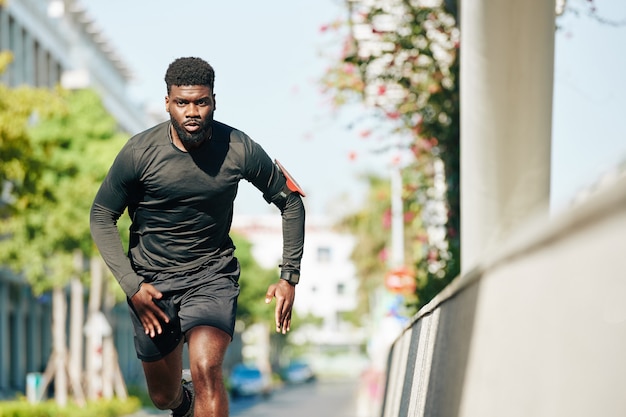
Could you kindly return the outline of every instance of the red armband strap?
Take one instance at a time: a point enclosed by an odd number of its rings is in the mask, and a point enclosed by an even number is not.
[[[286,184],[289,190],[293,192],[297,192],[299,194],[303,197],[305,197],[305,193],[299,185],[291,175],[278,160],[275,160],[275,162],[278,167],[286,178]]]

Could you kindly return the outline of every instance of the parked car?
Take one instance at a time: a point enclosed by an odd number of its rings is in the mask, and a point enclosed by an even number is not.
[[[235,365],[230,374],[228,380],[228,384],[231,396],[234,398],[246,396],[261,396],[266,397],[270,395],[272,390],[272,386],[271,375],[262,372],[260,368],[255,365],[241,364]]]
[[[302,361],[294,361],[282,370],[281,375],[282,379],[287,383],[292,384],[298,384],[303,383],[312,382],[316,380],[316,376],[313,370],[310,365],[306,362]]]

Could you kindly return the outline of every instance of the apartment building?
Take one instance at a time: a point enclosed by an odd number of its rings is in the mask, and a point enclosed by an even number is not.
[[[115,52],[93,18],[92,19],[78,0],[0,0],[0,50],[12,52],[13,60],[4,74],[0,74],[0,81],[9,86],[27,85],[41,87],[53,87],[59,84],[69,89],[82,88],[92,88],[99,92],[106,108],[118,121],[121,129],[130,133],[136,133],[148,127],[149,119],[139,105],[129,100],[127,88],[132,78],[132,74]]]

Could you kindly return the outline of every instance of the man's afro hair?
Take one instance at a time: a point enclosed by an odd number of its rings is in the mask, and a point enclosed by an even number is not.
[[[194,57],[185,57],[174,60],[169,66],[165,75],[165,79],[168,95],[172,86],[183,86],[198,85],[209,86],[213,91],[215,75],[214,70],[210,64],[200,58]]]

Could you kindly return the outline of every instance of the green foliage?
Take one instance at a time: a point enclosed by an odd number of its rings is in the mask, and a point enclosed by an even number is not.
[[[0,83],[0,188],[2,188],[2,199],[0,203],[0,216],[5,217],[11,215],[27,206],[31,194],[35,191],[38,179],[42,174],[42,162],[35,156],[35,150],[28,134],[28,127],[34,123],[37,118],[47,117],[55,113],[61,113],[65,110],[61,98],[58,93],[47,90],[22,87],[11,89]]]
[[[382,284],[384,275],[387,268],[387,249],[390,243],[389,223],[390,205],[390,186],[388,181],[375,176],[369,176],[367,179],[369,186],[367,201],[362,210],[345,217],[340,225],[354,235],[358,243],[351,254],[357,269],[357,274],[360,278],[359,295],[360,299],[359,306],[360,313],[365,313],[368,309],[368,303],[369,295]]]
[[[13,56],[11,52],[9,51],[0,51],[0,74],[4,72],[9,64],[12,62]],[[2,0],[0,0],[0,7],[2,4]]]
[[[278,282],[279,276],[279,269],[266,269],[260,266],[253,256],[252,251],[252,244],[244,237],[235,233],[230,234],[236,246],[236,256],[240,264],[241,271],[239,280],[240,288],[237,309],[237,319],[243,322],[246,328],[255,323],[263,323],[268,325],[270,329],[274,329],[274,303],[265,304],[265,296],[269,286]],[[298,316],[296,312],[292,310],[292,323],[302,326],[307,323],[314,323],[319,324],[320,319],[309,316],[305,317]],[[290,334],[280,335],[274,342],[275,347],[285,342]]]
[[[326,74],[322,81],[327,93],[333,97],[336,105],[340,106],[351,101],[363,102],[377,110],[380,129],[388,130],[392,137],[397,133],[413,138],[408,146],[414,157],[410,164],[403,168],[403,200],[408,217],[405,221],[410,260],[418,273],[417,307],[426,303],[459,273],[459,106],[458,57],[459,34],[454,17],[445,6],[425,7],[409,0],[385,1],[368,1],[346,1],[349,13],[348,32],[345,38],[342,57]],[[347,221],[360,238],[355,254],[361,276],[366,283],[376,276],[381,279],[380,266],[374,266],[384,242],[370,230],[370,244],[363,244],[368,235],[363,230],[370,229],[385,212],[370,200],[367,208]],[[432,201],[447,204],[447,220],[443,223],[423,209]],[[441,197],[436,187],[436,163],[443,161],[445,175],[446,195]],[[434,240],[425,231],[434,226],[443,227],[446,245]],[[341,25],[334,24],[333,28],[340,29]]]
[[[140,401],[132,396],[125,400],[116,399],[106,400],[101,400],[87,403],[84,407],[71,403],[64,407],[60,406],[53,401],[48,401],[36,404],[30,404],[24,398],[16,401],[3,401],[0,407],[0,417],[82,417],[87,416],[110,417],[119,417],[131,414],[139,410],[140,406]]]
[[[384,277],[389,269],[392,215],[391,210],[391,186],[389,181],[370,174],[367,178],[369,189],[366,202],[363,209],[343,218],[339,227],[352,233],[359,243],[354,249],[352,255],[361,283],[359,290],[360,301],[358,315],[368,312],[368,304],[370,295],[383,284]],[[423,257],[426,232],[422,224],[420,215],[421,205],[411,198],[406,191],[402,197],[404,216],[403,221],[405,229],[404,238],[404,258],[407,265],[416,265]]]
[[[33,286],[35,292],[45,291],[57,285],[63,285],[77,272],[73,254],[77,251],[89,257],[94,251],[89,228],[89,209],[99,186],[105,175],[111,162],[127,138],[118,132],[115,120],[107,113],[95,91],[86,90],[73,92],[57,91],[55,98],[62,103],[61,109],[47,114],[40,113],[38,122],[27,128],[28,103],[39,104],[40,96],[33,97],[34,93],[26,88],[24,93],[30,100],[18,106],[14,101],[6,105],[14,112],[23,107],[19,134],[20,148],[28,150],[28,157],[24,159],[24,153],[14,159],[20,159],[22,171],[7,178],[14,187],[14,200],[10,206],[10,213],[1,219],[0,228],[2,235],[11,237],[0,241],[0,261],[25,276]],[[6,142],[2,142],[2,154],[16,147]],[[11,124],[8,120],[0,120],[0,129],[9,129]],[[6,89],[10,95],[18,92]],[[45,91],[37,94],[45,95]]]
[[[127,385],[128,396],[136,398],[139,403],[141,408],[155,408],[154,404],[151,399],[144,383],[140,385]]]
[[[238,304],[237,319],[243,321],[247,326],[254,323],[263,323],[272,324],[274,321],[274,312],[273,305],[269,305],[265,304],[265,296],[268,286],[278,281],[278,272],[273,270],[264,269],[254,259],[252,253],[252,247],[251,243],[241,236],[233,234],[232,237],[236,247],[236,255],[239,261],[241,269],[241,273],[239,282],[241,291],[238,300]]]

